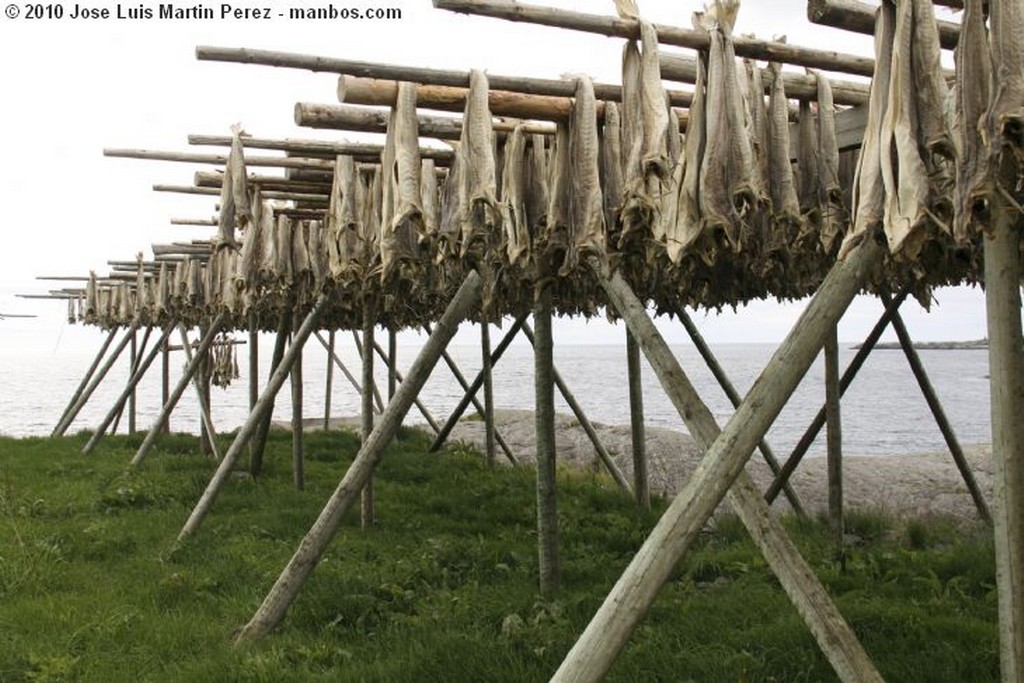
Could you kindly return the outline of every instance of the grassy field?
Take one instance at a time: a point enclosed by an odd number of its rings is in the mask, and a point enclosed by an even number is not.
[[[487,468],[478,456],[457,445],[439,455],[426,455],[427,440],[410,430],[391,448],[377,474],[378,525],[366,533],[351,515],[279,631],[260,643],[233,648],[232,633],[248,620],[328,497],[359,445],[348,433],[312,433],[307,436],[307,489],[297,493],[291,483],[289,434],[272,433],[263,477],[232,480],[196,537],[172,554],[173,540],[212,473],[213,463],[195,454],[195,437],[166,436],[138,472],[125,467],[142,437],[109,437],[91,457],[78,454],[86,434],[59,439],[0,439],[0,681],[543,681],[550,676],[658,517],[658,510],[644,514],[602,477],[580,473],[559,475],[563,590],[555,599],[541,600],[536,587],[533,471]],[[849,515],[854,544],[841,567],[820,522],[789,520],[787,526],[885,676],[892,681],[991,681],[999,678],[992,541],[982,531],[965,533],[938,519],[897,524],[879,513]],[[616,681],[826,681],[835,678],[799,618],[736,519],[725,517],[684,560],[608,677]]]

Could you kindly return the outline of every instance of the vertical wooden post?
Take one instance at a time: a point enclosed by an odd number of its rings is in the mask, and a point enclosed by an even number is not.
[[[128,397],[128,433],[133,435],[136,431],[136,393],[134,385]],[[130,367],[129,378],[133,377],[137,368],[139,351],[137,341],[137,333],[132,334],[130,349]]]
[[[397,359],[397,334],[394,328],[390,326],[387,328],[388,334],[388,349],[387,353],[388,383],[388,401],[392,399],[397,389],[398,378]]]
[[[269,397],[270,409],[262,415],[252,439],[249,451],[249,472],[253,478],[259,477],[262,471],[263,457],[272,419],[274,401],[276,396],[276,391]],[[274,376],[284,357],[292,324],[292,315],[289,308],[281,312],[271,360],[270,375]],[[255,409],[255,405],[250,413]]]
[[[903,287],[895,299],[891,301],[843,373],[839,388],[841,397],[850,385],[887,327],[908,295],[911,289],[909,285]],[[779,492],[783,490],[789,479],[826,422],[826,408],[823,404],[811,423],[765,493],[765,499],[770,504],[774,501]]]
[[[744,466],[821,349],[826,335],[846,310],[874,265],[879,262],[885,252],[876,234],[871,234],[834,266],[791,331],[720,434],[711,443],[698,469],[672,503],[616,584],[552,680],[567,681],[595,681],[604,676],[678,562],[735,481],[744,473]],[[849,648],[829,643],[833,633],[826,627],[837,625],[831,614],[825,618],[819,643],[843,680],[881,680],[867,659],[855,638]],[[647,345],[660,337],[652,324],[645,332],[640,329],[641,318],[650,322],[640,304],[636,328],[626,316],[627,301],[612,299],[617,310],[626,320],[654,368]],[[786,592],[799,590],[816,581],[804,562],[804,567],[773,565],[780,580],[794,579]],[[689,383],[677,367],[658,375],[667,392]],[[619,275],[599,279],[609,297],[615,296],[617,282],[629,292],[629,288]],[[769,514],[748,519],[753,537],[763,530],[759,525],[775,519]],[[770,563],[775,550],[770,542],[759,546]],[[815,617],[821,604],[800,612],[807,618]],[[594,260],[594,271],[600,274],[602,266]],[[758,506],[759,496],[746,503]]]
[[[842,557],[844,545],[844,526],[843,503],[841,414],[839,384],[839,368],[837,326],[833,328],[824,345],[827,430],[826,435],[827,455],[828,503],[830,525],[840,558]]]
[[[86,403],[110,370],[118,358],[127,346],[138,325],[137,321],[133,322],[126,333],[102,366],[95,374],[83,390],[78,393],[77,397],[71,404],[62,419],[55,428],[51,436],[56,437],[63,436]]]
[[[679,318],[702,358],[734,408],[738,407],[741,402],[741,397],[722,367],[690,316],[684,310],[679,312]],[[759,443],[758,448],[773,474],[778,476],[782,469],[771,448],[765,439]],[[782,489],[786,495],[787,499],[795,514],[802,516],[806,515],[801,501],[787,480]]]
[[[363,301],[363,321],[361,353],[362,367],[362,375],[361,436],[364,447],[373,431],[374,421],[373,400],[375,385],[373,369],[374,361],[374,342],[375,310],[370,295],[365,295]],[[374,500],[373,481],[371,476],[364,485],[361,496],[361,526],[366,530],[374,525]]]
[[[61,415],[57,423],[58,427],[62,424],[70,411],[89,384],[108,349],[116,336],[117,328],[112,328],[108,334],[99,351],[90,365]],[[51,436],[56,436],[56,427]]]
[[[912,372],[946,443],[982,520],[988,523],[992,522],[991,514],[980,488],[977,483],[966,457],[929,378],[904,322],[901,316],[897,313],[893,316],[892,324]],[[888,297],[883,295],[882,300],[887,301]]]
[[[239,430],[201,497],[178,536],[179,543],[192,534],[196,532],[213,505],[217,496],[230,476],[237,458],[258,429],[265,414],[269,414],[273,409],[274,400],[281,387],[290,374],[291,369],[305,342],[317,324],[327,301],[327,295],[322,295],[313,306],[295,335],[293,342],[268,380],[267,384],[256,406]]]
[[[325,397],[325,403],[323,429],[326,431],[330,429],[331,404],[332,398],[334,361],[333,360],[335,344],[335,329],[329,330],[329,340],[327,350],[327,359]]]
[[[483,384],[483,373],[481,370],[477,375],[458,405],[453,411],[430,447],[429,452],[435,452],[440,449],[468,406],[473,402],[475,395]],[[499,360],[515,336],[523,327],[527,315],[522,315],[516,320],[492,354],[491,361],[492,368]]]
[[[303,418],[303,379],[302,366],[303,360],[301,350],[296,355],[291,370],[290,378],[292,401],[292,438],[293,460],[293,477],[296,490],[304,490],[304,468],[303,435],[304,431]]]
[[[199,406],[201,423],[204,427],[207,434],[212,435],[209,444],[214,459],[219,461],[221,457],[216,442],[216,434],[208,401],[208,397],[204,396],[202,382],[198,372],[192,379],[193,386],[196,392]],[[187,331],[183,323],[179,328],[183,352],[188,363],[192,362],[193,356]]]
[[[161,405],[165,405],[168,402],[170,393],[170,339],[168,338],[164,343],[162,347],[161,387]],[[170,434],[170,423],[168,418],[162,430],[164,434]]]
[[[984,238],[984,266],[988,331],[994,475],[994,500],[993,513],[996,559],[996,578],[999,600],[1000,656],[1002,680],[1007,683],[1024,681],[1024,418],[1024,343],[1022,331],[1020,282],[1022,274],[1020,248],[1021,218],[997,191],[990,195],[992,220],[991,231]]]
[[[212,366],[208,352],[200,359],[201,364],[197,376],[199,393],[200,413],[200,434],[199,441],[200,453],[207,455],[212,455],[214,450],[213,438],[207,428],[206,421],[202,419],[203,410],[209,410],[211,399],[211,388]],[[208,325],[200,324],[199,328],[201,337],[207,336]]]
[[[172,392],[153,425],[149,430],[138,451],[131,462],[134,467],[140,465],[154,444],[168,418],[188,385],[195,375],[203,358],[207,354],[216,334],[228,320],[228,314],[221,312],[209,327],[208,333],[204,336],[196,353],[191,362],[187,364],[182,376]]]
[[[248,318],[248,325],[249,329],[248,340],[249,349],[248,360],[249,375],[248,380],[249,410],[252,411],[259,396],[259,331],[256,311],[250,311]]]
[[[329,360],[333,360],[333,362],[342,372],[346,378],[357,392],[361,395],[362,389],[359,383],[351,372],[341,360],[328,342],[324,340],[322,335],[316,331],[315,336],[321,344],[328,352]]]
[[[627,328],[626,335],[627,364],[634,475],[633,488],[637,504],[646,509],[650,507],[650,496],[647,469],[642,381],[639,346],[631,332]]]
[[[136,345],[137,331],[132,338],[132,352],[133,356],[129,364],[129,382],[134,377],[139,368],[142,361],[143,354],[145,354],[153,327],[147,326],[140,345]],[[117,410],[117,412],[110,430],[113,435],[117,430],[123,415],[126,403],[121,403]],[[135,394],[134,387],[132,393],[129,397],[129,400]]]
[[[534,346],[535,388],[536,475],[537,485],[537,520],[539,552],[539,585],[541,594],[546,597],[554,594],[560,586],[559,534],[557,510],[556,461],[552,326],[552,297],[549,285],[540,284],[535,291],[535,299],[533,311],[535,342]]]
[[[480,323],[480,329],[482,364],[482,371],[484,375],[484,415],[485,437],[485,454],[488,465],[492,467],[496,464],[493,383],[491,356],[491,347],[488,321],[482,317]]]
[[[440,429],[435,419],[420,399],[418,398],[413,402],[428,424],[437,435]],[[375,341],[373,346],[377,355],[388,367],[390,373],[391,365],[390,357],[380,345]],[[402,373],[395,366],[394,375],[396,386],[404,381]],[[389,401],[391,397],[389,394]]]
[[[375,381],[370,385],[373,393],[373,399],[377,407],[377,412],[380,413],[384,411],[384,406],[380,392]],[[356,330],[352,330],[352,335],[358,354],[361,360],[364,352],[360,332]],[[360,384],[360,393],[362,393],[362,387]]]

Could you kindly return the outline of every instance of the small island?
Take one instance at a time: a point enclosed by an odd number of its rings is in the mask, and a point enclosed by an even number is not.
[[[918,350],[987,350],[988,346],[988,338],[982,338],[982,339],[962,341],[915,342],[913,346]],[[900,350],[901,346],[899,342],[885,342],[883,343],[877,343],[874,348],[880,350]],[[859,344],[853,347],[854,350],[859,350],[863,345]]]

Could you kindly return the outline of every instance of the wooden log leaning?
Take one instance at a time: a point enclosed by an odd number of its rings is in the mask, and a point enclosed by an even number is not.
[[[282,620],[337,531],[343,517],[356,501],[360,492],[373,473],[411,406],[413,398],[421,391],[443,350],[458,330],[458,325],[479,302],[482,281],[476,271],[471,271],[466,277],[410,369],[405,382],[401,384],[368,438],[364,442],[351,465],[314,524],[299,545],[295,553],[254,615],[238,634],[236,642],[257,639],[269,634]]]
[[[83,455],[90,453],[104,436],[108,428],[122,409],[147,371],[161,351],[161,346],[167,339],[175,327],[175,323],[173,321],[165,326],[157,343],[141,361],[132,373],[126,386],[110,410],[104,418],[82,450]]]
[[[195,390],[200,411],[200,416],[202,428],[201,439],[205,437],[214,459],[220,461],[219,447],[217,445],[217,434],[212,419],[209,386],[206,379],[201,377],[201,370],[193,378],[193,386]],[[189,341],[185,325],[179,325],[179,330],[182,341],[181,348],[184,352],[187,364],[192,362],[192,346]]]
[[[388,394],[389,400],[393,397],[399,383],[404,381],[403,375],[393,365],[392,358],[394,357],[389,353],[385,353],[384,349],[375,341],[373,345],[377,354],[388,369]],[[414,402],[414,404],[436,435],[440,432],[440,427],[436,420],[421,400],[418,397]]]
[[[579,31],[612,37],[640,39],[639,21],[611,16],[590,14],[503,0],[433,0],[434,7],[451,11]],[[766,41],[736,36],[733,39],[736,56],[771,61],[776,61],[808,67],[867,76],[873,75],[874,59],[830,51],[811,49],[774,41]],[[657,24],[655,27],[659,43],[699,50],[706,50],[711,46],[708,31],[687,29]]]
[[[274,399],[284,382],[289,377],[292,366],[319,320],[327,301],[326,295],[322,295],[316,302],[295,334],[287,351],[269,379],[255,408],[251,411],[226,452],[211,480],[178,536],[179,543],[196,532],[215,501],[217,496],[232,472],[235,462],[262,421],[264,415],[272,409]]]
[[[672,503],[603,603],[552,679],[556,681],[598,681],[604,676],[678,562],[735,481],[733,498],[740,517],[817,639],[839,677],[845,681],[878,681],[882,680],[815,577],[773,517],[743,469],[753,451],[787,401],[823,345],[824,338],[844,312],[885,250],[873,234],[833,267],[800,318],[720,434],[706,405],[702,410],[711,420],[692,419],[691,433],[697,430],[708,451],[692,477]],[[600,277],[602,287],[637,338],[645,355],[684,419],[691,418],[701,406],[692,387],[643,308],[620,276]]]
[[[94,359],[90,365],[61,415],[57,423],[58,426],[64,422],[67,416],[86,388],[89,384],[102,361],[107,351],[117,334],[117,328],[112,328],[107,335],[98,352]],[[56,426],[51,436],[58,436]]]
[[[992,217],[991,233],[984,238],[984,261],[988,331],[994,475],[994,501],[993,512],[996,562],[996,582],[998,590],[1001,676],[1004,682],[1024,680],[1024,535],[1024,422],[1020,415],[1024,400],[1024,342],[1021,331],[1021,301],[1020,216],[997,191],[991,206]]]
[[[51,437],[62,437],[86,403],[128,345],[139,325],[138,321],[133,321],[129,326],[124,336],[85,388],[78,395],[76,399],[65,412],[65,416],[54,429]]]
[[[168,398],[132,460],[131,465],[135,467],[141,465],[148,453],[152,448],[174,408],[177,404],[189,383],[199,370],[209,351],[217,334],[229,319],[229,315],[225,312],[221,312],[210,325],[199,346],[192,360],[187,364],[182,376]]]

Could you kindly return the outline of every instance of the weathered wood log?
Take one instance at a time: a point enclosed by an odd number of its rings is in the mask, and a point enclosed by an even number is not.
[[[379,133],[386,133],[390,116],[390,110],[351,105],[332,105],[300,102],[295,104],[294,123],[299,126],[324,129]],[[421,114],[417,114],[419,136],[446,140],[460,140],[462,126],[461,118]],[[553,125],[529,123],[524,127],[527,133],[554,135],[555,129]],[[494,121],[493,126],[494,130],[501,133],[511,132],[517,124],[510,122]]]
[[[533,317],[536,330],[533,341],[534,353],[536,478],[539,588],[541,596],[552,597],[560,587],[559,531],[557,508],[556,445],[552,340],[552,295],[550,285],[540,285],[534,296]],[[524,323],[524,333],[528,334]]]
[[[219,222],[214,219],[198,219],[176,218],[170,218],[170,224],[172,225],[187,226],[216,226]]]
[[[491,88],[488,92],[489,109],[492,115],[547,121],[568,121],[574,101],[570,96],[548,96],[527,94]],[[393,106],[397,97],[399,81],[343,76],[339,78],[337,92],[339,102],[358,105]],[[418,107],[443,111],[463,113],[469,89],[464,87],[437,85],[416,85]],[[678,93],[676,100],[688,107],[692,101],[692,93]],[[598,118],[603,119],[603,101],[597,103]],[[684,124],[681,132],[685,132]]]
[[[118,149],[108,148],[103,150],[103,155],[109,157],[176,162],[225,166],[228,161],[228,155],[220,155],[137,149]],[[247,167],[295,168],[300,169],[325,170],[332,170],[334,166],[333,162],[328,160],[278,156],[247,156],[244,161]]]
[[[831,271],[801,317],[723,430],[719,431],[709,408],[703,403],[631,289],[619,275],[599,278],[602,287],[637,339],[667,394],[699,443],[708,451],[687,485],[674,500],[551,680],[556,681],[597,681],[603,677],[677,563],[728,490],[735,509],[842,681],[882,681],[868,657],[813,573],[758,494],[743,466],[798,384],[824,342],[824,338],[852,300],[872,266],[885,252],[878,240],[869,237]],[[593,268],[600,273],[601,265],[594,260]]]
[[[248,179],[249,186],[257,187],[261,190],[280,191],[325,195],[329,195],[331,187],[329,182],[315,182],[294,180],[281,177],[250,175]],[[196,187],[221,188],[223,183],[224,173],[207,171],[197,171],[193,177],[193,182]]]
[[[626,329],[626,348],[632,446],[632,456],[634,472],[633,481],[634,495],[638,505],[645,509],[650,509],[650,494],[647,470],[647,463],[642,381],[640,355],[640,348],[631,332]]]
[[[992,517],[987,504],[953,429],[946,415],[908,331],[902,318],[897,311],[892,317],[892,325],[918,385],[947,445],[982,520],[988,523],[992,523]],[[882,301],[889,304],[890,296],[882,295]]]
[[[251,311],[248,316],[249,355],[248,360],[248,385],[249,411],[253,409],[259,396],[259,339],[258,316],[255,311]]]
[[[377,412],[382,413],[384,408],[384,404],[379,390],[375,381],[374,380],[371,384],[374,400],[378,408]],[[352,336],[359,358],[362,359],[364,352],[360,334],[357,330],[352,330]],[[361,382],[360,387],[366,386]],[[362,396],[362,389],[359,390]]]
[[[143,353],[152,327],[147,326],[141,346],[141,349],[137,347],[135,335],[133,335],[130,351],[132,374],[136,373],[139,360],[139,356]],[[129,434],[134,434],[136,430],[136,389],[133,387],[128,397],[128,430]]]
[[[275,396],[270,396],[270,407],[259,422],[251,441],[249,457],[249,473],[254,479],[259,477],[262,473],[263,459],[266,443],[271,425]],[[289,309],[280,318],[275,339],[275,345],[272,353],[270,369],[270,376],[273,377],[280,365],[285,354],[292,325],[292,315]],[[250,409],[250,415],[258,403]]]
[[[659,56],[661,75],[664,80],[676,81],[691,84],[696,83],[697,60],[678,54],[661,52]],[[783,71],[783,80],[787,98],[817,102],[816,76]],[[868,84],[853,81],[831,80],[835,105],[860,105],[868,102],[869,88]],[[763,69],[761,74],[766,93],[768,93],[774,81],[774,71]]]
[[[639,21],[611,16],[590,14],[526,4],[519,2],[511,3],[500,0],[434,0],[434,7],[451,11],[592,33],[605,36],[632,39],[640,39]],[[810,49],[784,43],[734,36],[733,40],[737,56],[770,61],[774,61],[827,70],[869,76],[873,75],[874,59],[830,51]],[[687,29],[655,24],[659,43],[706,51],[711,45],[708,31]]]
[[[441,353],[458,330],[459,324],[480,301],[481,280],[476,271],[471,271],[466,277],[408,372],[406,383],[402,383],[369,437],[364,442],[351,465],[314,524],[299,545],[295,553],[254,615],[237,636],[236,642],[257,639],[269,634],[282,620],[334,536],[346,512],[353,506],[366,482],[370,479],[386,448],[397,432],[415,397],[425,384]]]
[[[388,327],[388,349],[386,362],[388,370],[388,400],[392,400],[397,388],[397,382],[400,381],[398,375],[400,374],[397,369],[397,333],[393,327]],[[438,429],[436,425],[432,425],[436,433]],[[380,347],[375,345],[379,353]]]
[[[361,434],[362,443],[364,447],[374,429],[373,392],[375,385],[373,365],[374,343],[374,329],[376,322],[375,306],[370,295],[363,297],[362,339],[361,358],[362,365]],[[363,529],[370,529],[374,524],[375,513],[373,479],[372,474],[364,484],[361,494],[361,512],[360,521]]]
[[[807,18],[811,23],[874,36],[877,6],[855,0],[807,0]],[[959,25],[954,22],[937,21],[941,46],[946,49],[954,50],[959,38]]]
[[[994,501],[993,512],[996,560],[996,581],[999,597],[1000,656],[1002,680],[1006,682],[1024,680],[1024,543],[1024,420],[1020,419],[1024,402],[1024,343],[1021,330],[1021,297],[1020,216],[999,193],[990,196],[992,217],[991,232],[984,238],[984,264],[988,329],[994,475]]]
[[[169,340],[164,343],[162,351],[161,376],[161,405],[167,404],[170,393],[170,347]],[[164,434],[170,434],[171,428],[169,418],[164,425],[163,430]]]
[[[216,442],[217,438],[217,433],[212,420],[209,384],[205,377],[200,376],[204,374],[201,368],[193,378],[193,385],[196,392],[199,407],[202,430],[201,439],[204,435],[208,441],[208,445],[215,460],[219,461],[221,456]],[[189,341],[185,325],[178,325],[182,341],[181,349],[185,352],[186,363],[192,363],[192,345]]]
[[[289,375],[296,359],[301,352],[305,342],[317,324],[328,299],[324,294],[314,305],[293,337],[292,342],[280,363],[271,376],[255,408],[249,415],[224,456],[211,480],[178,536],[179,543],[196,532],[213,505],[217,496],[231,474],[236,460],[255,432],[265,413],[272,410],[274,398]]]
[[[65,412],[64,416],[52,432],[51,437],[58,437],[63,436],[86,403],[128,345],[139,325],[138,321],[133,321],[129,326],[124,336],[104,363],[84,389],[78,393],[77,397]]]
[[[827,337],[824,345],[826,425],[828,500],[829,522],[837,552],[841,558],[844,551],[844,536],[845,530],[843,500],[841,411],[839,385],[839,357],[837,327],[835,327]]]
[[[325,431],[330,430],[331,401],[333,390],[333,377],[334,365],[333,358],[335,354],[334,350],[335,344],[335,330],[331,329],[329,333],[327,348],[327,362],[325,386],[324,416],[323,427]],[[322,337],[319,332],[315,333],[322,343]]]
[[[477,375],[473,382],[466,391],[461,401],[453,411],[430,447],[428,452],[436,452],[441,448],[465,411],[483,384],[483,374],[481,370]],[[522,328],[525,322],[526,316],[525,314],[517,318],[494,351],[491,361],[492,369],[497,363],[515,336]]]
[[[911,287],[908,285],[903,287],[894,300],[889,304],[849,364],[840,381],[840,396],[842,396],[854,379],[896,313],[910,292]],[[788,482],[790,477],[818,435],[826,420],[826,406],[822,405],[812,422],[805,432],[765,493],[765,499],[770,504],[774,501],[778,494]]]
[[[144,358],[133,371],[125,388],[101,422],[82,450],[83,455],[90,453],[104,436],[108,428],[122,409],[147,371],[161,351],[161,347],[174,329],[175,325],[173,321],[165,326],[157,343]]]
[[[484,412],[483,416],[485,431],[485,456],[488,463],[492,467],[496,464],[495,447],[494,403],[489,324],[486,320],[480,320],[480,327],[482,370],[484,377]]]
[[[742,401],[741,397],[700,332],[688,313],[684,310],[679,313],[680,320],[702,358],[733,407],[738,408]],[[773,474],[777,476],[781,470],[780,464],[766,440],[762,440],[757,446]],[[802,516],[806,514],[801,501],[788,482],[783,488],[788,501],[796,514]]]
[[[291,369],[290,378],[292,405],[292,414],[291,419],[292,437],[293,481],[297,491],[303,491],[305,482],[304,471],[304,447],[303,438],[304,434],[303,413],[303,379],[302,366],[303,358],[300,351],[296,356]]]
[[[268,190],[261,193],[264,199],[303,202],[310,204],[327,206],[330,196],[323,194],[314,194],[275,190]],[[220,190],[214,188],[163,184],[154,184],[151,189],[156,192],[210,196],[220,196]]]
[[[57,427],[63,423],[75,404],[83,393],[93,377],[115,337],[117,333],[117,328],[113,328],[107,335],[97,354],[82,378],[79,384],[57,422],[57,426],[51,434],[51,437],[58,436],[57,431]]]
[[[380,155],[384,148],[383,144],[362,142],[285,139],[281,140],[247,137],[241,137],[243,148],[276,150],[323,158],[333,158],[339,155],[353,156],[358,160],[379,163]],[[454,159],[454,150],[435,147],[419,147],[420,157],[434,160],[436,166],[449,166]],[[232,138],[228,136],[196,135],[188,135],[189,145],[219,146],[230,147]]]
[[[242,48],[227,48],[207,46],[197,46],[196,55],[199,60],[265,65],[274,67],[293,68],[352,76],[361,78],[403,81],[420,84],[469,88],[471,74],[467,71],[457,71],[356,61],[301,54]],[[576,85],[574,81],[563,79],[548,79],[488,74],[489,86],[494,89],[539,96],[571,97],[575,95]],[[622,101],[622,88],[618,85],[595,83],[594,90],[596,99]],[[674,106],[690,106],[686,96],[676,92],[669,91],[670,103]]]
[[[155,443],[171,413],[205,358],[217,334],[229,319],[228,314],[222,312],[214,319],[203,338],[192,361],[188,363],[182,375],[147,434],[143,442],[131,462],[132,466],[137,467],[141,464]]]

